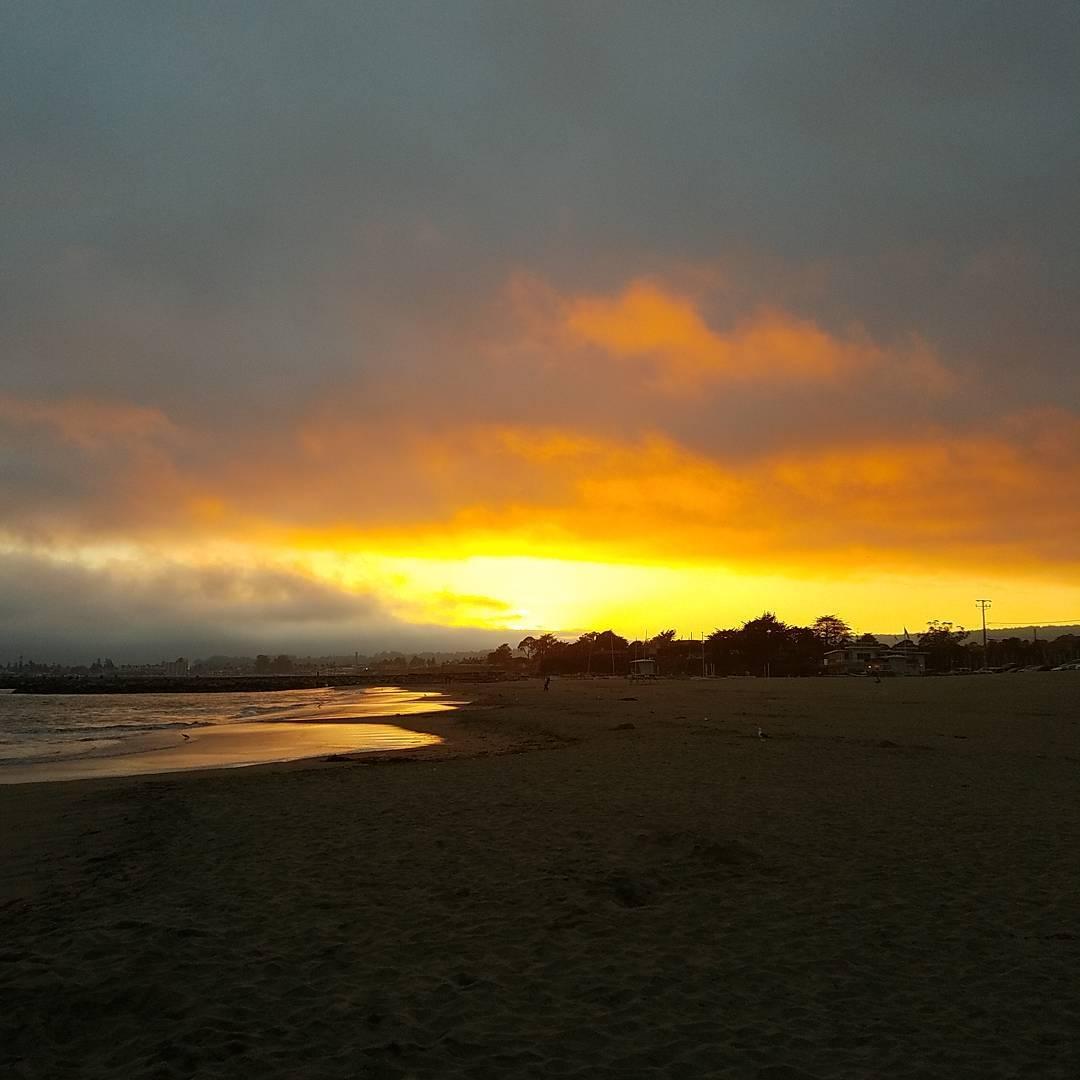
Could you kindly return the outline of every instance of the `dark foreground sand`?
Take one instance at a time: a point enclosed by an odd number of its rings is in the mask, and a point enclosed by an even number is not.
[[[1080,674],[882,681],[557,682],[546,695],[535,682],[482,691],[489,708],[400,722],[445,736],[443,746],[352,762],[0,789],[0,1076],[47,1078],[713,1077],[1080,1077]]]

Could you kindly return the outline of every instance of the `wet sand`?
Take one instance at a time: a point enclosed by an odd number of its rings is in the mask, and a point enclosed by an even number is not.
[[[536,681],[479,690],[473,709],[393,721],[444,738],[438,746],[327,762],[0,789],[0,1075],[16,1077],[764,1077],[1074,1077],[1080,1073],[1080,675],[1040,675],[902,680],[727,680],[695,682],[556,681],[547,694]]]
[[[387,724],[338,720],[326,721],[234,723],[196,728],[187,733],[168,732],[129,740],[130,752],[76,757],[55,761],[41,761],[23,766],[6,765],[0,773],[0,785],[144,775],[204,769],[233,768],[297,760],[322,755],[418,748],[438,742],[437,737]]]

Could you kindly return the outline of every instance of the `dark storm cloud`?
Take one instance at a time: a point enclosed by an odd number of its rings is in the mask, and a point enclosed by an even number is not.
[[[360,650],[428,648],[436,633],[449,649],[492,646],[507,635],[481,631],[456,631],[406,624],[388,614],[372,594],[344,593],[300,574],[277,568],[195,567],[176,562],[147,569],[120,559],[92,569],[61,558],[0,551],[0,663],[22,656],[85,663],[95,655],[111,655],[130,661],[154,661],[164,656],[203,656],[224,650],[240,654],[282,650],[314,654]]]
[[[0,623],[9,628],[5,648],[35,640],[36,635],[53,625],[61,612],[74,639],[101,638],[130,647],[142,641],[157,641],[168,625],[171,634],[207,637],[213,628],[232,639],[261,626],[268,637],[311,627],[354,626],[381,616],[378,606],[370,597],[348,595],[298,575],[271,568],[193,567],[174,562],[146,571],[119,559],[95,569],[60,559],[14,554],[0,555]]]
[[[1076,259],[1067,226],[1080,208],[1075,181],[1080,154],[1077,8],[1069,4],[662,5],[603,4],[525,8],[488,4],[163,5],[115,4],[25,5],[9,17],[3,39],[5,194],[5,353],[9,380],[50,390],[124,388],[143,399],[166,393],[202,407],[241,388],[268,402],[386,359],[402,321],[453,309],[463,295],[485,291],[521,263],[571,285],[617,280],[670,256],[708,261],[740,249],[829,264],[838,285],[813,313],[975,341],[991,304],[1028,283],[1059,282],[1038,313],[1010,310],[1008,330],[1020,337],[1046,325],[1076,329],[1062,278],[1076,286]],[[973,285],[968,263],[1004,251],[1015,254]],[[1061,371],[1071,358],[1051,349],[1039,362]]]

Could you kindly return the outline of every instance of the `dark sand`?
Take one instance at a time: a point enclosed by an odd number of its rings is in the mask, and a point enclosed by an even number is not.
[[[0,1076],[45,1078],[234,1077],[310,1078],[477,1077],[987,1078],[1080,1077],[1080,673],[899,680],[740,680],[639,684],[618,681],[526,683],[477,691],[484,708],[394,722],[444,736],[443,745],[343,762],[0,788]]]

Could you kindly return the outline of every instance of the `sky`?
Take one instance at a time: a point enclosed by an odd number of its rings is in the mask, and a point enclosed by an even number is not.
[[[1080,10],[1075,3],[680,3],[190,2],[22,2],[0,14],[0,657],[189,656],[220,652],[454,649],[611,626],[630,638],[672,627],[688,637],[772,611],[794,623],[837,612],[858,630],[898,633],[936,618],[975,626],[981,597],[999,624],[1080,620]]]

